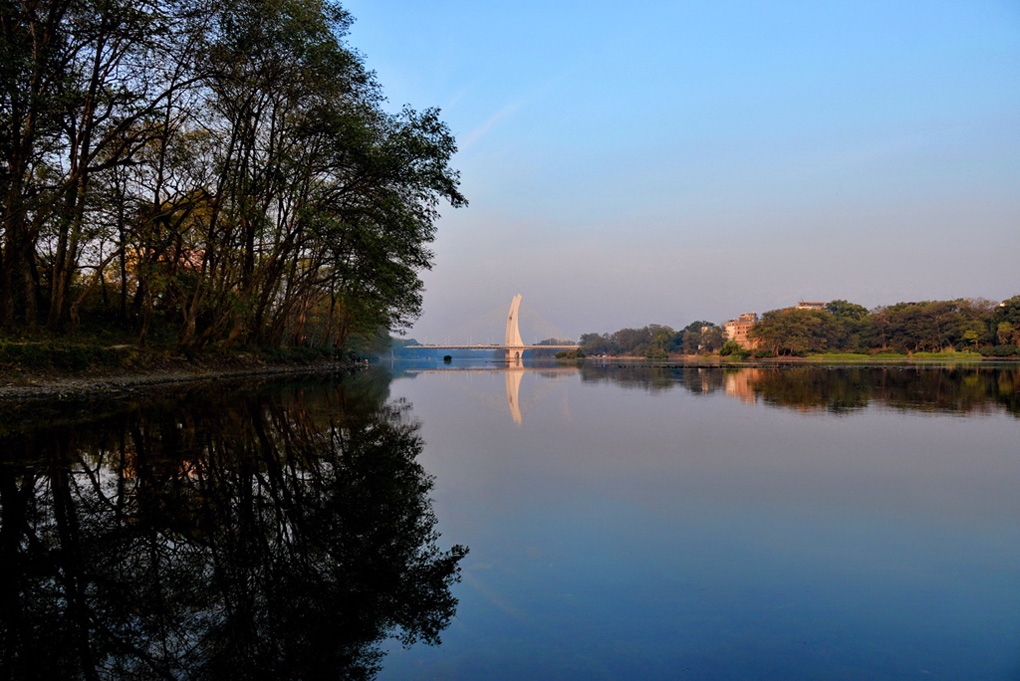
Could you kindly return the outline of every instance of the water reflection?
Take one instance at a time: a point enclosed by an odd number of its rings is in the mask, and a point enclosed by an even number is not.
[[[393,651],[382,679],[653,679],[1020,679],[1020,558],[1016,403],[1017,363],[959,369],[892,367],[743,367],[739,370],[606,362],[558,379],[496,371],[446,370],[394,381],[391,390],[413,402],[427,442],[424,463],[437,477],[436,502],[447,530],[471,545],[458,612],[440,647]],[[508,378],[522,377],[518,392],[525,428],[510,422],[504,392]]]
[[[466,549],[441,550],[429,496],[433,481],[416,459],[424,444],[404,405],[383,405],[386,383],[363,378],[352,385],[294,384],[262,392],[245,389],[195,392],[182,399],[105,406],[106,415],[86,424],[60,410],[47,411],[50,422],[0,434],[0,511],[0,559],[5,573],[0,600],[3,678],[218,678],[369,678],[381,667],[380,642],[395,634],[403,643],[436,642],[453,615],[457,601],[450,592]]]
[[[630,388],[641,388],[653,392],[683,388],[695,394],[711,394],[720,391],[747,404],[763,403],[806,411],[821,410],[833,413],[853,412],[874,403],[895,409],[962,413],[1003,411],[1020,417],[1020,369],[1015,365],[968,367],[849,367],[777,366],[734,368],[679,366],[584,364],[581,369],[581,380],[587,382],[611,382]]]
[[[545,378],[560,378],[564,376],[579,374],[580,369],[576,366],[561,366],[527,367],[520,363],[512,363],[502,367],[492,367],[461,369],[405,369],[400,375],[412,377],[421,374],[493,374],[504,373],[507,406],[514,422],[519,425],[523,425],[523,416],[521,399],[520,395],[522,379],[525,373],[536,374]],[[540,393],[532,396],[530,402],[535,404],[544,396]],[[488,402],[487,395],[478,395],[482,400]]]

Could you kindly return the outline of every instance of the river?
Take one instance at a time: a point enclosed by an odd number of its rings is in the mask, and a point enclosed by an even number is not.
[[[510,369],[480,361],[472,365],[396,365],[340,377],[204,385],[176,392],[99,402],[4,405],[0,433],[0,548],[3,558],[3,668],[7,678],[751,679],[1019,679],[1020,664],[1020,366],[708,368],[607,363]]]

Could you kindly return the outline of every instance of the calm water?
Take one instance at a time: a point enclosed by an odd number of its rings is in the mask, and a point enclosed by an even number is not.
[[[615,365],[529,369],[405,367],[347,378],[196,389],[176,397],[86,405],[5,407],[0,425],[3,583],[3,670],[5,678],[317,678],[454,679],[1020,679],[1020,367],[699,370]]]

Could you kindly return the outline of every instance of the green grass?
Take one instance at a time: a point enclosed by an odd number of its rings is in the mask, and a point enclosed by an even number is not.
[[[810,361],[829,362],[835,361],[844,362],[853,362],[902,361],[908,358],[906,355],[894,354],[878,354],[874,355],[863,353],[823,353],[810,355],[805,358]]]
[[[805,360],[815,362],[891,362],[889,363],[924,361],[978,361],[982,359],[982,355],[976,352],[948,350],[938,352],[916,352],[912,354],[902,354],[885,351],[876,354],[856,353],[822,353],[806,356]]]
[[[210,365],[219,366],[274,364],[291,365],[308,365],[332,359],[333,353],[331,348],[290,347],[286,348],[241,348],[225,353],[211,348],[198,352],[177,348],[159,348],[149,347],[141,349],[134,345],[105,346],[89,342],[72,342],[43,339],[27,341],[21,340],[0,339],[0,373],[33,374],[78,374],[100,370],[122,370],[135,371],[166,370],[189,365]]]
[[[962,361],[981,360],[983,358],[981,354],[977,352],[958,351],[949,350],[940,352],[920,352],[914,353],[907,358],[913,361],[938,360],[941,361],[947,360]]]
[[[124,359],[124,354],[116,350],[100,346],[52,341],[30,342],[18,342],[0,341],[0,366],[15,366],[27,369],[36,369],[66,371],[81,371],[91,367],[103,367],[122,366]]]

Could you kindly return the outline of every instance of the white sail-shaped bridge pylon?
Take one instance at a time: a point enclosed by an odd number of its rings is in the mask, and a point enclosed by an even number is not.
[[[520,334],[519,325],[519,313],[523,295],[517,294],[512,298],[509,311],[507,316],[505,341],[503,345],[489,344],[462,345],[450,344],[424,344],[408,346],[408,349],[448,349],[471,350],[505,350],[507,363],[519,364],[524,351],[530,349],[560,349],[575,350],[580,347],[575,344],[549,345],[529,345],[524,343]]]

